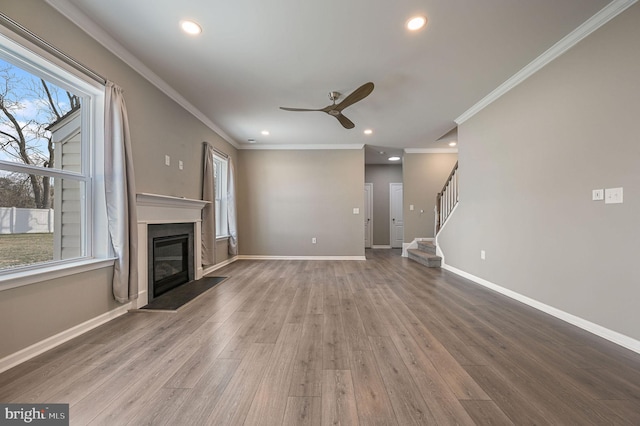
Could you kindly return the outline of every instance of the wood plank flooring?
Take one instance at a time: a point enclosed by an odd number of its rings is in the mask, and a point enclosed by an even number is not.
[[[0,375],[0,402],[69,403],[71,425],[415,425],[628,424],[640,424],[640,356],[540,312],[439,269],[427,268],[401,257],[398,250],[367,250],[367,261],[238,261],[216,272],[229,278],[177,313],[129,313]]]

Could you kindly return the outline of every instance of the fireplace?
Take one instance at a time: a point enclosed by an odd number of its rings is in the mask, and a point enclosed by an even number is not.
[[[148,240],[148,302],[152,301],[153,299],[170,290],[188,282],[194,280],[194,223],[171,223],[169,224],[149,224],[147,232]]]

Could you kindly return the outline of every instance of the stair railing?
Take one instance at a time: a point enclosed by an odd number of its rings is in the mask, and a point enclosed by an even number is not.
[[[436,195],[435,218],[435,236],[439,232],[458,202],[459,197],[458,192],[458,177],[457,175],[458,165],[457,161],[441,191]]]

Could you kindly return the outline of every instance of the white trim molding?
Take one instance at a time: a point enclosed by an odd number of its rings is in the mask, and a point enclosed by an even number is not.
[[[473,275],[443,263],[442,268],[446,270],[469,280],[477,284],[497,292],[557,318],[591,333],[640,354],[640,341],[601,326],[579,317],[543,303]]]
[[[280,256],[258,255],[240,255],[236,257],[240,260],[312,260],[353,261],[362,261],[366,260],[366,256]]]
[[[125,314],[132,308],[135,300],[105,313],[59,333],[12,354],[0,359],[0,373],[29,360],[39,355],[76,337],[102,325],[120,316]]]
[[[238,256],[233,257],[226,260],[211,266],[210,266],[203,270],[203,276],[206,276],[205,277],[209,274],[223,267],[231,264],[238,260]]]
[[[449,153],[458,153],[458,148],[405,148],[404,151],[407,154],[428,154]]]
[[[478,102],[453,121],[460,125],[518,85],[527,79],[539,70],[577,44],[583,39],[598,29],[638,1],[638,0],[614,0],[597,13],[542,54]]]
[[[226,141],[236,148],[239,148],[238,143],[234,140],[197,108],[188,101],[170,85],[162,79],[119,43],[98,25],[68,0],[45,0],[48,4],[76,25],[91,37],[124,62],[140,75],[165,94],[172,99],[206,126],[215,132]]]
[[[392,248],[391,245],[372,245],[371,249],[390,249]]]
[[[364,144],[312,144],[308,145],[298,144],[242,144],[238,149],[247,150],[359,150],[364,148]]]

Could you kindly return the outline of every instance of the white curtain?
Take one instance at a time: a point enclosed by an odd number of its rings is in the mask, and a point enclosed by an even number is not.
[[[215,203],[214,156],[215,152],[213,147],[205,141],[204,148],[203,190],[202,197],[203,201],[211,201],[202,209],[202,264],[206,266],[215,265],[215,246],[216,242],[215,217]]]
[[[228,188],[227,195],[227,215],[229,239],[228,253],[232,255],[238,255],[237,227],[236,206],[235,179],[234,165],[231,157],[228,160],[228,179],[227,184]]]
[[[126,108],[121,88],[111,82],[106,82],[105,118],[105,181],[108,225],[110,238],[116,258],[112,286],[114,298],[122,304],[138,298],[137,243],[137,221],[135,179],[133,167],[129,126]]]

